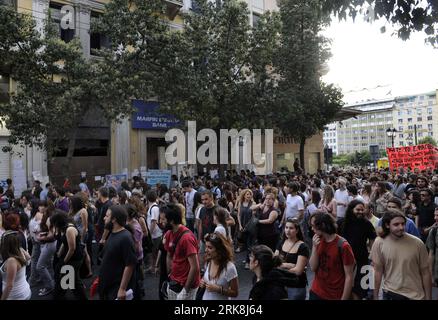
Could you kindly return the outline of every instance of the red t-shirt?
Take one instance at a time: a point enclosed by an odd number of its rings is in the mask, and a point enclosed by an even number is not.
[[[177,244],[176,249],[172,256],[172,262],[170,279],[175,281],[184,286],[188,277],[190,269],[190,265],[187,258],[191,255],[196,255],[196,259],[198,266],[199,271],[199,260],[197,256],[199,251],[198,243],[193,233],[191,231],[183,235],[182,235]],[[176,233],[173,233],[172,230],[168,231],[165,235],[165,249],[170,255],[173,250],[169,250],[173,245],[173,241],[178,238],[180,234],[186,230],[190,230],[186,226],[181,226]],[[200,274],[198,273],[192,286],[193,289],[199,287],[200,279]]]
[[[343,241],[342,254],[342,258],[341,260],[338,244],[339,236],[336,234],[336,238],[332,241],[328,243],[321,239],[320,245],[318,246],[317,251],[319,258],[319,264],[312,285],[311,290],[322,299],[333,300],[340,300],[343,292],[345,280],[344,265],[353,265],[355,262],[354,254],[350,245],[347,241]]]

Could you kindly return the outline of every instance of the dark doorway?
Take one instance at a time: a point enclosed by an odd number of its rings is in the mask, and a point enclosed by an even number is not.
[[[158,148],[160,147],[164,147],[168,146],[164,138],[148,138],[146,139],[147,147],[147,168],[150,169],[159,169],[159,153]]]

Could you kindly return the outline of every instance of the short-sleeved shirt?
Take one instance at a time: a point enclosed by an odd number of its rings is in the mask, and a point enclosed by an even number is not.
[[[227,289],[230,281],[238,277],[236,266],[232,262],[228,262],[226,267],[221,273],[218,278],[210,278],[210,263],[207,264],[203,278],[204,281],[209,284],[213,284],[221,286]],[[206,290],[203,296],[203,300],[223,300],[227,298],[216,292],[211,292]],[[227,300],[231,300],[230,296]]]
[[[162,232],[160,228],[158,227],[159,217],[159,208],[157,204],[153,203],[149,209],[147,213],[147,223],[150,231],[151,229],[152,231],[152,221],[156,221],[157,223],[156,227],[155,228],[151,233],[151,235],[152,239],[156,239],[161,237],[162,236]]]
[[[284,240],[280,240],[277,246],[276,250],[280,251],[279,252],[279,255],[283,262],[289,263],[296,264],[299,256],[303,256],[307,258],[307,260],[310,256],[310,252],[309,248],[305,242],[301,243],[295,253],[291,253],[283,251]],[[299,285],[296,286],[299,288],[305,288],[307,284],[307,280],[306,273],[305,271],[299,276],[300,282],[299,280]]]
[[[427,248],[434,254],[434,267],[432,271],[433,280],[438,281],[438,227],[435,227],[430,230],[426,243]]]
[[[293,196],[290,194],[288,194],[286,200],[286,208],[285,212],[286,214],[286,218],[290,218],[289,217],[293,218],[297,216],[299,211],[304,209],[304,202],[302,198],[298,195]]]
[[[344,220],[339,229],[341,231],[340,235],[346,239],[352,248],[357,264],[362,266],[368,264],[368,258],[369,254],[368,252],[367,243],[369,240],[373,240],[377,237],[375,228],[370,221],[365,218],[360,218],[352,217],[352,221],[347,225],[346,225]]]
[[[133,234],[135,245],[136,250],[137,260],[141,261],[143,258],[143,249],[142,244],[143,232],[141,226],[137,220],[135,218],[131,223],[131,225],[133,228],[134,233]]]
[[[425,298],[422,282],[421,270],[429,267],[428,260],[428,255],[426,247],[422,241],[416,237],[406,233],[405,232],[404,236],[396,240],[389,235],[384,238],[378,237],[374,243],[371,251],[372,259],[374,264],[381,264],[383,267],[383,289],[394,293],[402,295],[410,299],[421,300]]]
[[[173,250],[173,244],[182,232],[189,230],[186,226],[181,226],[175,234],[171,229],[165,235],[165,250],[172,256],[172,261],[170,279],[175,281],[184,286],[187,280],[190,269],[190,265],[188,259],[189,256],[194,255],[198,255],[199,249],[197,240],[192,232],[190,231],[182,235],[177,244],[176,248]],[[198,288],[200,281],[200,273],[195,278],[192,288]],[[195,261],[199,264],[198,256]]]
[[[427,205],[421,204],[418,209],[418,225],[420,229],[421,233],[421,229],[429,227],[433,225],[434,223],[434,217],[435,205],[433,201],[432,201]],[[426,240],[427,235],[421,234],[423,241],[427,241]]]
[[[110,234],[104,246],[103,257],[100,270],[99,281],[99,290],[105,291],[116,286],[120,286],[120,285],[125,267],[130,266],[135,266],[137,263],[137,258],[132,234],[127,230],[125,229],[119,232]],[[134,277],[130,278],[132,282]],[[127,287],[132,289],[132,286]]]
[[[345,240],[342,245],[342,251],[338,246],[338,242],[340,237],[336,235],[335,239],[328,243],[322,239],[317,249],[316,248],[319,258],[318,268],[315,274],[311,289],[316,295],[325,300],[340,300],[342,297],[345,281],[344,265],[347,266],[356,264],[355,263],[354,255],[350,244]],[[342,252],[342,257],[340,256],[340,252]]]

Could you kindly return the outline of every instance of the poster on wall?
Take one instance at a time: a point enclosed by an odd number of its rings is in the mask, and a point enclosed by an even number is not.
[[[159,183],[164,184],[170,187],[171,175],[171,170],[149,170],[146,172],[147,184],[153,186],[154,186]]]
[[[108,187],[113,187],[117,190],[121,187],[121,183],[124,181],[128,181],[128,177],[127,174],[117,174],[113,175],[106,175],[105,177],[106,181],[105,186]]]

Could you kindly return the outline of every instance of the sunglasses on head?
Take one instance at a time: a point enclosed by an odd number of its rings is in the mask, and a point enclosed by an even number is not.
[[[215,241],[219,239],[220,238],[216,235],[218,234],[213,233],[209,234],[211,233],[207,233],[204,237],[204,240],[207,241]]]

